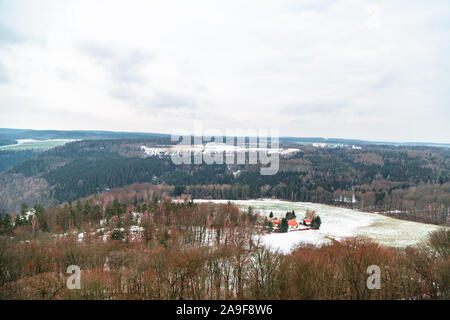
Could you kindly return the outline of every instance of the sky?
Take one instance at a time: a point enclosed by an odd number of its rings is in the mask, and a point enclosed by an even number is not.
[[[281,136],[347,138],[384,141],[450,142],[450,0],[420,1],[301,0],[153,1],[92,1],[0,0],[0,128],[133,131],[171,133],[177,130],[193,131],[195,121],[201,121],[203,129],[219,130],[242,129],[266,130],[278,129]]]

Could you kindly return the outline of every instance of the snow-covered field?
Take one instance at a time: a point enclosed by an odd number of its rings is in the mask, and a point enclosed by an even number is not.
[[[274,233],[261,236],[262,243],[274,249],[279,249],[284,252],[288,252],[294,248],[298,243],[306,243],[318,245],[328,243],[333,239],[340,240],[346,237],[353,236],[363,236],[368,237],[383,245],[397,247],[402,247],[418,244],[426,239],[428,234],[433,231],[444,227],[409,221],[396,219],[377,214],[313,203],[301,202],[295,202],[267,199],[260,200],[235,200],[231,201],[243,209],[247,209],[251,207],[262,215],[268,216],[271,211],[275,217],[284,217],[287,211],[294,210],[298,220],[304,217],[306,209],[315,210],[317,214],[321,217],[322,224],[319,230],[293,231],[286,233]],[[195,200],[195,202],[204,202],[227,203],[229,200]]]
[[[223,143],[210,142],[203,145],[178,145],[162,147],[153,147],[141,146],[141,148],[147,156],[158,156],[179,154],[179,153],[184,151],[191,152],[195,154],[201,153],[208,154],[219,153],[232,154],[235,152],[241,153],[252,152],[254,153],[259,152],[267,152],[267,154],[279,154],[284,156],[292,154],[299,152],[299,149],[295,148],[274,148],[254,147],[250,147],[235,145],[230,145]]]

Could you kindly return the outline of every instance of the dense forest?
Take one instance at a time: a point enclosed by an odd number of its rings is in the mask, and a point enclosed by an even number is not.
[[[17,141],[12,139],[7,139],[3,138],[2,139],[0,135],[0,146],[4,146],[9,145],[17,144]]]
[[[89,130],[44,130],[22,129],[0,128],[0,141],[5,140],[12,141],[10,140],[31,139],[41,140],[52,139],[71,139],[76,140],[99,139],[120,139],[141,138],[164,137],[169,137],[171,135],[154,133],[130,132],[95,131]]]
[[[14,217],[5,214],[0,221],[0,299],[268,299],[448,299],[450,294],[449,270],[450,232],[443,229],[430,234],[428,244],[402,249],[384,247],[364,238],[350,238],[319,247],[301,245],[289,254],[272,251],[260,244],[257,235],[262,233],[262,218],[252,210],[240,210],[232,204],[193,203],[188,201],[174,203],[166,197],[174,187],[137,186],[124,191],[120,189],[104,194],[92,196],[80,201],[46,209],[38,205],[30,210],[24,205],[21,213]],[[381,269],[381,289],[371,290],[366,286],[367,268],[375,264]],[[65,285],[68,279],[67,268],[74,265],[81,268],[80,289],[72,290]]]
[[[122,187],[136,182],[141,183],[164,184],[176,186],[173,195],[188,194],[195,198],[245,199],[267,197],[298,201],[307,201],[346,206],[366,210],[383,212],[401,218],[439,224],[450,224],[450,150],[445,148],[418,146],[367,145],[358,150],[347,147],[319,148],[304,145],[299,147],[300,152],[280,159],[280,169],[276,175],[268,176],[260,175],[259,165],[175,165],[169,157],[147,157],[141,148],[142,145],[151,146],[173,144],[168,137],[154,137],[156,138],[92,140],[73,142],[38,154],[34,157],[16,164],[0,174],[0,182],[9,183],[15,178],[18,184],[26,182],[26,185],[0,189],[0,211],[17,212],[24,201],[31,207],[37,200],[45,206],[76,200],[91,194],[104,192],[116,187]],[[41,196],[38,185],[47,185],[50,195]],[[22,190],[21,195],[12,194],[12,190]]]

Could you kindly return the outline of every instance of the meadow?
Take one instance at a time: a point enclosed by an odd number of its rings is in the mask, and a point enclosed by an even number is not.
[[[243,210],[251,207],[257,213],[268,217],[271,211],[275,217],[284,217],[286,212],[294,210],[298,220],[303,218],[307,209],[316,211],[322,220],[322,224],[319,230],[293,231],[286,233],[273,233],[264,235],[260,238],[264,244],[274,249],[278,249],[284,252],[289,252],[299,244],[312,244],[317,245],[328,244],[335,240],[340,241],[347,237],[361,236],[369,238],[381,245],[392,247],[406,247],[412,245],[417,245],[425,241],[431,232],[447,227],[397,219],[380,214],[308,202],[295,202],[267,199],[260,200],[235,200],[231,201]],[[195,200],[195,202],[206,202],[225,203],[229,200]]]
[[[17,144],[2,146],[1,145],[0,150],[11,151],[27,150],[32,149],[37,149],[46,150],[51,149],[55,147],[61,146],[69,142],[76,141],[71,139],[63,139],[45,140],[25,139],[17,140]]]

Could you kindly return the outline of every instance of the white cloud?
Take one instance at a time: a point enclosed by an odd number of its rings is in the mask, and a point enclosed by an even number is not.
[[[317,136],[405,141],[428,141],[449,142],[449,54],[448,41],[450,30],[448,1],[422,2],[416,1],[283,1],[84,1],[28,1],[0,2],[0,127],[54,128],[59,129],[102,129],[124,131],[170,132],[177,128],[192,130],[195,119],[203,120],[205,126],[221,129],[246,127],[253,128],[279,128],[282,135],[301,136]]]

